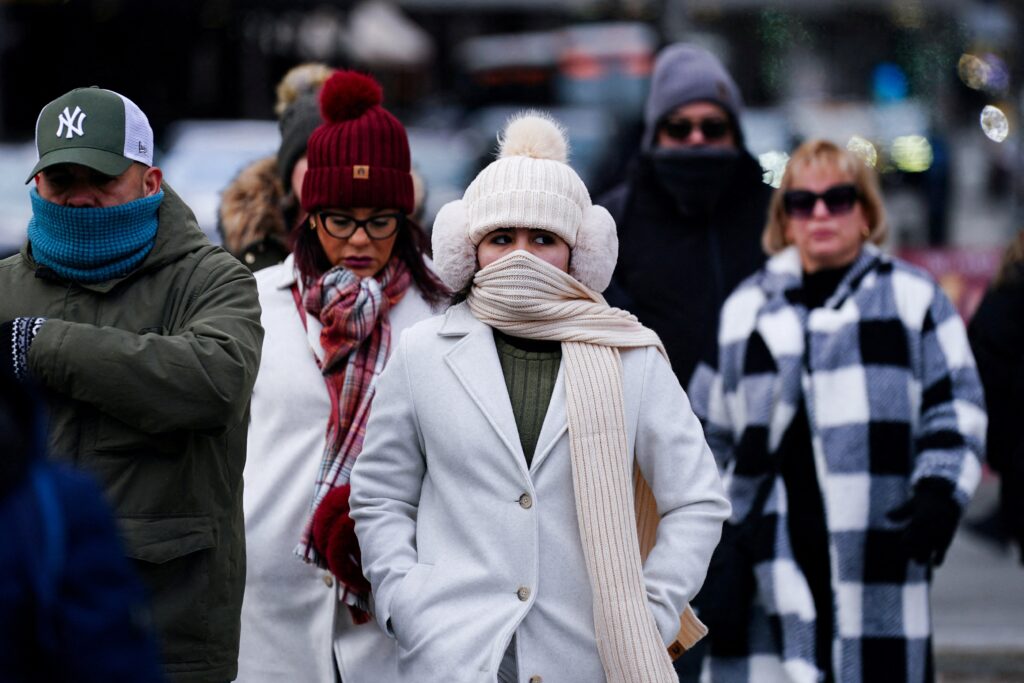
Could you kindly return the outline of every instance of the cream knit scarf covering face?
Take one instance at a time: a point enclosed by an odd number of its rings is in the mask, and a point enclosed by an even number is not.
[[[610,307],[600,295],[557,268],[524,251],[516,251],[477,271],[467,302],[474,316],[486,324],[512,336],[561,342],[566,381],[567,416],[576,509],[593,599],[593,609],[598,651],[609,683],[672,683],[679,681],[647,603],[634,511],[632,473],[626,438],[621,359],[618,348],[656,346],[664,353],[658,335],[641,325],[631,313]]]

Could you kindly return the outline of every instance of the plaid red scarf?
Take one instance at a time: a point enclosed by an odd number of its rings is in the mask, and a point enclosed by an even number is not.
[[[307,519],[296,554],[322,567],[327,566],[311,543],[312,514],[330,489],[348,483],[352,466],[362,447],[376,379],[383,369],[391,348],[391,328],[388,316],[389,309],[399,302],[410,287],[412,280],[408,267],[399,258],[392,258],[376,277],[362,279],[340,266],[330,270],[310,285],[302,298],[301,314],[307,311],[323,324],[319,340],[325,355],[318,362],[330,396],[331,405],[324,450]],[[357,606],[366,610],[366,595],[346,584],[344,598],[355,598]],[[358,558],[358,548],[352,548],[352,554]]]

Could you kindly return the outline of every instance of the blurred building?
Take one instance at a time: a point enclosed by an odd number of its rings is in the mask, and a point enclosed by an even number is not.
[[[699,42],[720,56],[734,75],[749,107],[743,123],[748,143],[772,174],[781,169],[788,151],[803,138],[823,134],[863,150],[883,174],[899,240],[939,243],[950,237],[952,183],[965,133],[969,150],[982,156],[985,191],[994,202],[1015,202],[1024,224],[1024,146],[1017,131],[1024,73],[1024,3],[1007,0],[465,0],[179,0],[170,3],[119,0],[8,0],[0,3],[0,143],[30,141],[37,112],[46,101],[75,86],[97,84],[127,93],[150,115],[159,147],[170,144],[169,125],[184,119],[272,119],[274,85],[288,68],[307,60],[371,70],[384,85],[388,106],[411,124],[426,151],[449,147],[458,157],[440,164],[425,160],[442,186],[427,199],[431,206],[454,191],[492,151],[494,116],[523,105],[555,108],[574,123],[579,169],[598,190],[614,181],[635,148],[638,121],[653,55],[661,45],[678,39]],[[0,200],[21,190],[0,188]]]

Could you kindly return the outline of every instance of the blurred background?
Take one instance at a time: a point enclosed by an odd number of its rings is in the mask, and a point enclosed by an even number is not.
[[[171,3],[116,0],[0,0],[0,255],[20,248],[30,212],[24,176],[36,159],[32,140],[36,114],[45,103],[73,87],[93,84],[123,92],[146,112],[156,132],[157,162],[215,242],[219,193],[242,166],[277,149],[279,137],[272,109],[275,84],[290,67],[307,60],[372,71],[385,87],[385,103],[409,128],[414,164],[426,182],[425,226],[443,203],[458,196],[494,152],[495,136],[509,114],[528,105],[549,110],[569,128],[573,164],[595,196],[617,180],[638,144],[640,117],[654,56],[661,46],[679,39],[698,43],[716,53],[735,76],[746,101],[744,136],[770,182],[779,178],[789,152],[805,137],[826,137],[859,150],[880,172],[894,235],[889,247],[932,271],[968,318],[998,262],[1000,249],[1024,223],[1024,150],[1019,125],[1024,102],[1024,2],[1016,0],[375,0],[329,2],[305,0],[177,0]],[[1024,571],[1005,550],[963,530],[935,584],[936,643],[943,680],[1024,680]],[[981,517],[991,503],[988,478],[970,512]]]

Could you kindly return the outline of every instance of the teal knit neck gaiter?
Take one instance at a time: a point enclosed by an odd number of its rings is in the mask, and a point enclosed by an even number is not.
[[[30,191],[33,214],[28,226],[28,236],[36,262],[53,270],[62,278],[76,282],[97,283],[126,275],[139,265],[153,247],[158,226],[157,213],[164,196],[163,192],[118,206],[95,208],[76,208],[63,206],[44,200],[33,187]]]

